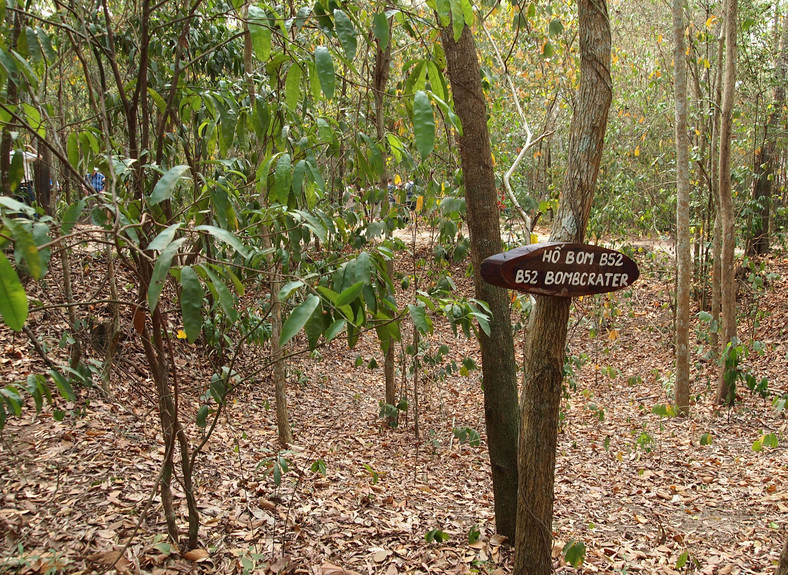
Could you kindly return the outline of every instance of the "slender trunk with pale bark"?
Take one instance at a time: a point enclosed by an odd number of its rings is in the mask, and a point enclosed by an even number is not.
[[[735,98],[736,65],[737,51],[736,41],[738,0],[726,0],[725,9],[725,63],[721,111],[719,154],[719,205],[722,225],[721,288],[722,341],[723,351],[729,345],[735,345],[737,330],[734,258],[735,236],[731,173],[731,142],[733,106]],[[726,366],[724,359],[721,363],[716,398],[717,403],[731,404],[735,400],[733,387],[725,378]]]
[[[689,378],[689,332],[690,310],[691,256],[689,222],[689,145],[687,129],[687,67],[684,36],[685,31],[684,8],[685,4],[684,0],[673,0],[674,59],[675,73],[674,93],[675,97],[675,127],[677,194],[676,227],[676,256],[677,264],[676,287],[676,370],[675,399],[676,413],[687,416],[689,410],[690,383]]]
[[[548,575],[552,573],[552,530],[556,450],[568,318],[571,302],[569,298],[539,296],[533,311],[526,352],[526,369],[521,410],[518,461],[519,483],[514,570],[515,575]],[[551,241],[583,242],[600,165],[609,108],[612,98],[612,85],[610,73],[611,49],[610,25],[606,2],[599,0],[580,0],[578,4],[580,51],[580,85],[575,98],[568,154],[569,161],[559,208],[551,232]]]

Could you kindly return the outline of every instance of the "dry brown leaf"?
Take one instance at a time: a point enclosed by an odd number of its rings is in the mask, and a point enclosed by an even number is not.
[[[187,560],[194,562],[199,562],[204,561],[210,557],[209,551],[201,548],[196,548],[183,553],[182,557]]]
[[[508,538],[505,536],[498,534],[494,534],[494,535],[490,537],[490,545],[497,546],[499,546],[503,544]]]
[[[329,563],[323,563],[320,567],[320,575],[362,575],[357,572],[351,570],[347,570],[339,566]]]

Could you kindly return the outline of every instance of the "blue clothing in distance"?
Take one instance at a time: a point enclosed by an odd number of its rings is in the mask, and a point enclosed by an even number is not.
[[[105,176],[100,172],[94,172],[86,176],[86,180],[90,186],[94,188],[98,192],[103,191],[105,186]]]

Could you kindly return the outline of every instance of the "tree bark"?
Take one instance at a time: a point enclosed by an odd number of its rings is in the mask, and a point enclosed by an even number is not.
[[[732,116],[735,91],[737,48],[736,44],[738,0],[726,0],[725,11],[725,64],[721,110],[719,156],[719,206],[722,225],[721,294],[722,336],[723,356],[728,345],[734,344],[737,331],[734,264],[735,237],[731,174],[731,146]],[[725,380],[725,359],[721,363],[716,398],[717,403],[731,404],[735,398],[733,388]]]
[[[480,273],[481,261],[502,250],[495,178],[487,121],[487,113],[475,43],[470,29],[466,26],[456,43],[451,28],[442,29],[441,34],[456,112],[462,123],[463,133],[458,140],[463,173],[476,298],[487,302],[491,311],[490,336],[480,333],[485,420],[492,473],[496,526],[499,533],[513,540],[516,526],[518,402],[517,372],[507,290],[483,282]]]
[[[780,129],[780,122],[786,97],[785,82],[788,69],[788,27],[784,21],[776,57],[773,96],[771,108],[767,121],[763,128],[763,138],[762,143],[756,155],[754,168],[755,178],[753,190],[753,198],[759,205],[751,236],[748,242],[748,254],[753,255],[762,255],[768,252],[770,243],[769,234],[769,225],[772,195],[772,183],[775,171],[776,151],[776,142]]]
[[[778,568],[775,575],[788,575],[788,534],[786,538],[781,555],[779,563]]]
[[[674,63],[675,69],[674,93],[675,97],[675,135],[676,157],[677,193],[676,226],[677,237],[676,254],[677,264],[676,287],[676,368],[675,401],[676,412],[681,415],[688,415],[690,390],[689,373],[689,340],[691,253],[689,223],[689,199],[690,194],[689,173],[689,145],[687,129],[687,67],[684,36],[685,30],[684,10],[685,0],[673,0]]]
[[[533,311],[526,352],[526,371],[524,380],[519,441],[519,485],[514,570],[515,575],[547,575],[552,573],[552,528],[554,493],[555,458],[567,328],[571,299],[539,296]],[[580,49],[580,85],[575,99],[568,154],[569,159],[562,198],[551,232],[551,241],[583,242],[598,175],[612,93],[610,70],[611,39],[607,5],[604,0],[580,0],[578,4]]]

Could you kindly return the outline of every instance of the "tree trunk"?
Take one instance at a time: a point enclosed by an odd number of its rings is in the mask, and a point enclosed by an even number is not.
[[[377,142],[384,143],[385,137],[385,91],[389,76],[391,61],[391,23],[389,19],[389,40],[383,48],[377,39],[377,49],[375,54],[374,81],[375,114]],[[397,405],[395,371],[395,348],[393,339],[389,338],[387,342],[382,342],[385,350],[384,366],[385,388],[385,403],[391,405]],[[383,168],[379,182],[380,190],[386,190],[381,211],[383,216],[389,212],[389,205],[387,158],[384,153],[383,162]],[[394,261],[390,258],[386,263],[386,272],[389,278],[393,278],[394,270]],[[390,425],[394,423],[395,416],[391,415],[388,420]],[[387,225],[387,237],[391,235]]]
[[[775,575],[788,575],[788,535],[786,535],[786,538],[781,555],[779,563],[778,568]]]
[[[442,28],[441,37],[446,56],[455,109],[462,123],[463,133],[459,138],[459,147],[464,180],[472,261],[474,270],[475,297],[488,303],[491,311],[490,336],[480,333],[485,419],[492,474],[497,532],[513,540],[516,526],[518,402],[517,372],[507,290],[483,282],[480,274],[481,262],[488,257],[500,252],[502,247],[494,168],[490,146],[485,99],[482,88],[480,69],[473,37],[467,25],[456,43],[451,28]]]
[[[721,306],[721,298],[722,224],[719,196],[719,131],[721,119],[720,115],[723,71],[722,61],[724,48],[724,36],[720,34],[717,47],[717,67],[714,84],[714,97],[711,114],[712,118],[712,134],[710,150],[710,174],[712,185],[714,208],[714,225],[712,247],[712,276],[711,287],[712,291],[711,308],[712,321],[718,326],[720,325]],[[710,345],[715,359],[719,359],[720,353],[719,329],[712,329],[710,336]]]
[[[552,530],[556,447],[568,318],[571,300],[566,298],[539,296],[533,311],[526,352],[526,371],[524,380],[519,443],[519,485],[514,570],[515,575],[547,575],[552,573]],[[568,153],[569,160],[562,198],[551,232],[551,241],[583,242],[597,180],[612,93],[610,71],[611,39],[607,5],[604,0],[580,0],[578,4],[580,49],[580,86],[575,98]]]
[[[772,183],[775,171],[776,153],[776,140],[780,131],[780,122],[786,94],[785,86],[786,74],[788,70],[788,27],[784,21],[776,57],[774,86],[772,106],[766,123],[763,129],[763,141],[756,155],[754,168],[755,178],[753,190],[753,199],[759,204],[753,230],[748,242],[748,254],[753,255],[762,255],[769,251],[769,222],[771,209],[772,191]]]
[[[726,0],[724,29],[726,48],[720,127],[719,162],[719,206],[722,225],[721,290],[722,339],[723,356],[728,345],[735,344],[737,326],[735,292],[734,259],[735,237],[731,174],[731,146],[732,114],[735,95],[735,89],[737,48],[736,43],[738,0]],[[723,359],[720,369],[716,399],[717,403],[733,404],[735,390],[725,380],[725,363]]]
[[[674,63],[675,69],[675,132],[676,154],[677,192],[676,229],[677,233],[676,255],[677,263],[676,290],[676,369],[675,402],[676,412],[681,415],[687,415],[689,411],[690,384],[689,379],[689,332],[690,308],[691,252],[689,226],[689,145],[687,129],[687,67],[684,37],[685,30],[684,15],[685,0],[673,0]]]

